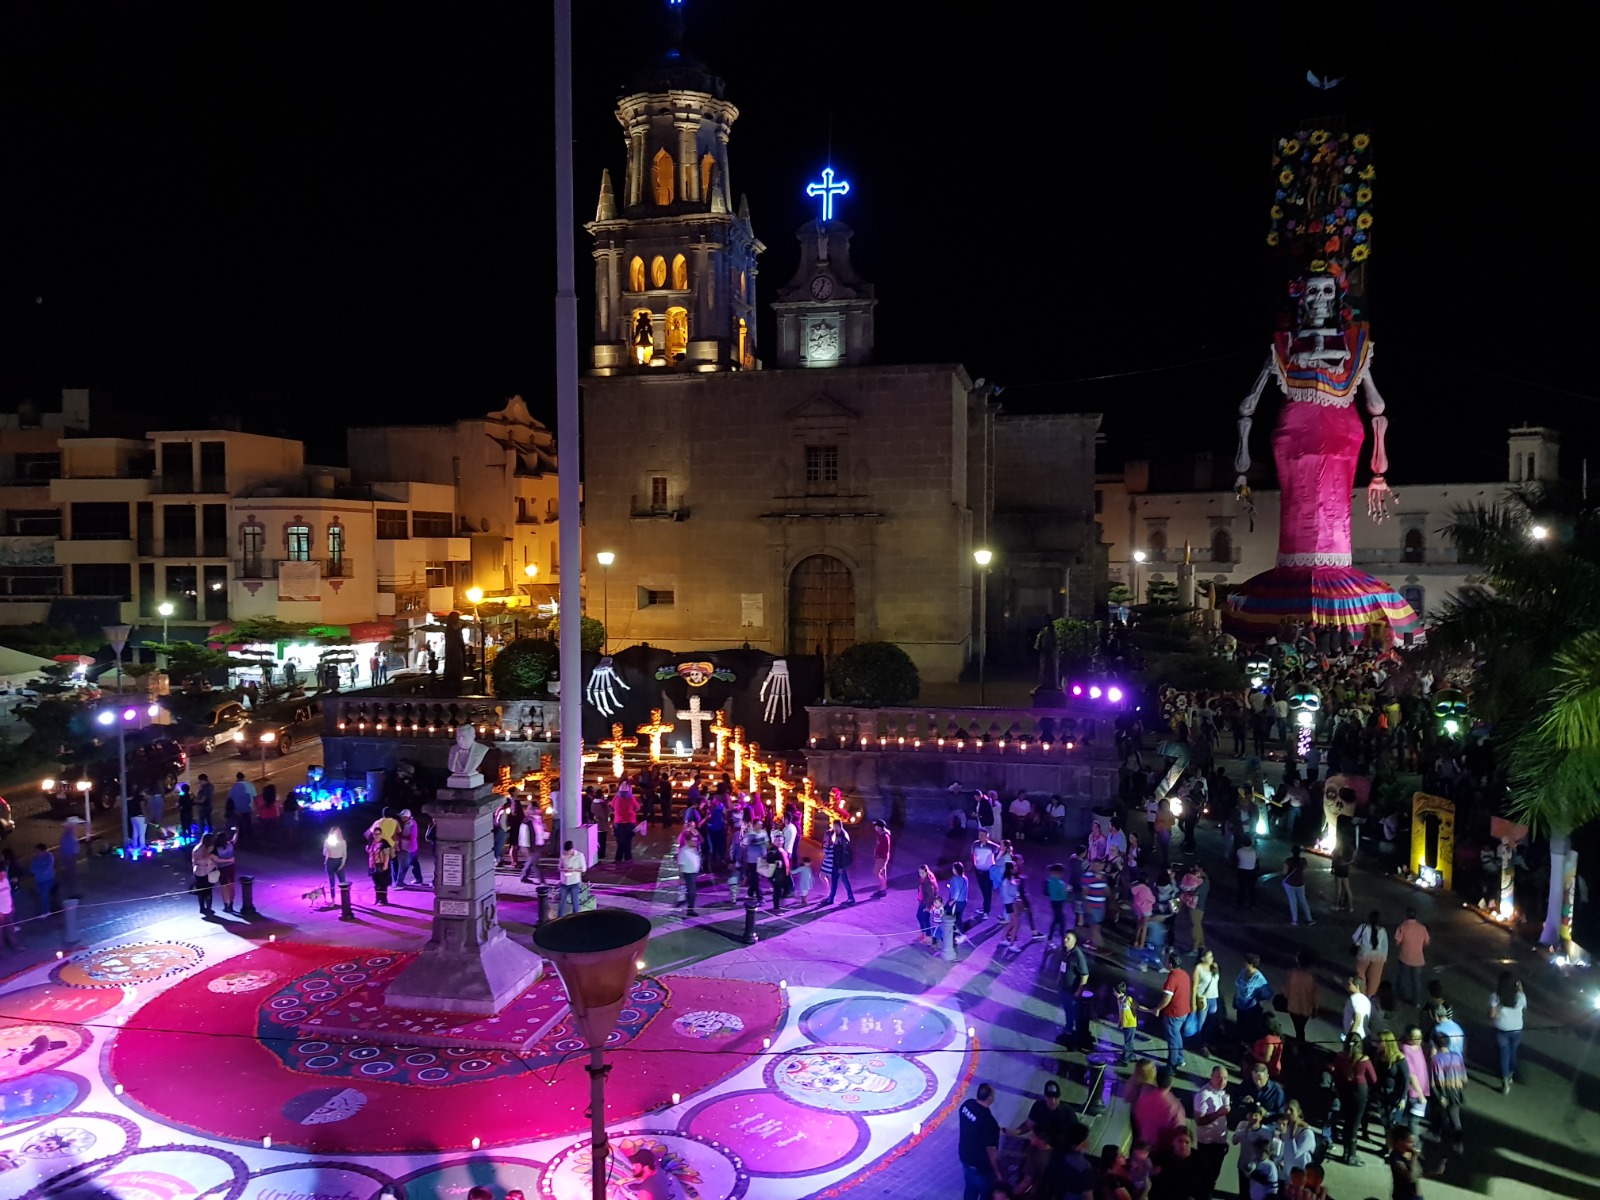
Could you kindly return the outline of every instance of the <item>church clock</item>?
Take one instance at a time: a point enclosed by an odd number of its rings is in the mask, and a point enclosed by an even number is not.
[[[818,300],[827,300],[833,295],[835,287],[833,279],[826,275],[818,275],[811,281],[810,290],[812,297]]]

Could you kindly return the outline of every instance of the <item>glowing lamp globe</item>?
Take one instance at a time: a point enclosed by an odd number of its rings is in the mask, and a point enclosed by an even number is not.
[[[1090,699],[1097,699],[1101,698],[1102,690],[1098,685],[1092,685],[1089,690]]]
[[[533,937],[534,948],[556,968],[566,992],[575,1024],[591,1049],[603,1047],[627,1001],[651,928],[649,920],[636,913],[614,908],[599,908],[562,917],[539,926]]]
[[[1073,696],[1083,696],[1083,688],[1081,684],[1074,684],[1071,689]]]
[[[1107,692],[1107,699],[1112,703],[1121,703],[1124,697],[1122,690],[1118,687],[1112,686]]]
[[[101,712],[97,717],[98,724],[107,726],[111,725],[115,719],[115,714],[109,710]]]

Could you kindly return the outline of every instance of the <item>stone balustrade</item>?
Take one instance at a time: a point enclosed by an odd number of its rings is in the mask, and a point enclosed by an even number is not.
[[[1019,755],[1108,750],[1113,742],[1116,709],[1083,707],[1052,709],[970,707],[954,708],[862,708],[829,705],[808,707],[810,748],[817,750],[938,751],[991,755]]]
[[[409,740],[432,738],[450,740],[457,726],[467,724],[477,727],[479,739],[487,742],[516,741],[550,742],[557,739],[561,725],[558,700],[498,700],[482,698],[364,697],[328,698],[322,702],[323,737],[403,737]]]

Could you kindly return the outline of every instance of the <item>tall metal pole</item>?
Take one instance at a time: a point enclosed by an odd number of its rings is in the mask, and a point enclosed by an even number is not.
[[[606,1132],[605,1111],[605,1081],[611,1067],[604,1062],[604,1047],[591,1047],[590,1063],[586,1069],[591,1078],[591,1144],[592,1200],[607,1200],[610,1150]]]
[[[980,591],[980,638],[978,650],[979,702],[981,707],[985,702],[985,675],[987,640],[987,583],[990,570],[984,566],[981,570]]]
[[[129,815],[127,780],[124,706],[126,702],[123,693],[122,657],[131,629],[128,625],[104,627],[103,632],[116,657],[116,672],[118,697],[115,713],[118,730],[119,770],[118,782],[120,805],[122,841],[125,846],[130,839],[131,829]]]
[[[575,839],[583,818],[579,808],[582,791],[582,703],[580,578],[583,567],[580,527],[580,463],[577,334],[577,300],[575,288],[572,126],[572,0],[554,0],[555,215],[557,286],[555,301],[556,381],[558,412],[558,490],[560,559],[566,568],[560,571],[558,601],[560,614],[558,656],[560,675],[560,786],[558,796],[561,839]]]

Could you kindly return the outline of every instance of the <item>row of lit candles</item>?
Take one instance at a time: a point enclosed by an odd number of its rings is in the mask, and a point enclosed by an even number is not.
[[[342,719],[337,725],[339,732],[347,732],[352,728],[359,733],[371,732],[376,733],[392,732],[396,734],[416,733],[437,734],[452,736],[457,726],[428,724],[424,726],[418,721],[408,725],[403,722],[375,722],[357,721],[353,726]],[[546,731],[533,729],[511,730],[498,726],[479,725],[477,729],[478,735],[506,739],[524,736],[530,741],[545,740]]]
[[[927,744],[941,749],[952,743],[957,751],[965,750],[969,739],[939,737],[927,740]],[[907,737],[900,736],[892,740],[886,736],[879,736],[876,741],[879,748],[888,748],[891,744],[898,748],[904,748],[908,743]],[[1057,743],[1064,750],[1075,749],[1075,740],[1066,740],[1059,743],[1044,740],[1038,743],[1042,752],[1049,752]],[[1020,751],[1025,751],[1034,742],[1024,737],[1009,740]],[[986,749],[991,743],[986,739],[978,737],[970,739],[974,749]],[[874,739],[863,735],[859,740],[859,747],[864,750],[870,747]],[[909,740],[912,749],[921,749],[925,743],[923,738],[914,737]],[[1007,738],[993,739],[994,748],[1004,751],[1008,743]],[[838,739],[840,749],[846,748],[849,740],[847,735],[840,735]],[[810,748],[817,748],[820,740],[814,736],[810,738]]]

